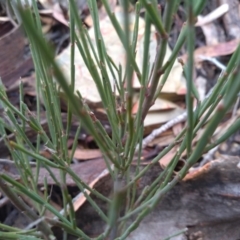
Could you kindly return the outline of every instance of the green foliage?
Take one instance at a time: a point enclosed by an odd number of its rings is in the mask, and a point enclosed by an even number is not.
[[[16,142],[9,142],[5,139],[11,153],[12,157],[19,169],[24,168],[25,172],[20,170],[22,182],[20,183],[6,175],[1,173],[0,178],[0,189],[12,202],[19,209],[34,221],[42,220],[30,232],[1,225],[0,239],[28,239],[54,239],[51,226],[60,226],[64,231],[65,236],[72,234],[82,239],[91,239],[77,226],[71,198],[66,187],[66,174],[70,175],[74,180],[77,186],[108,227],[97,239],[106,239],[107,235],[112,239],[125,239],[133,230],[137,228],[141,220],[153,209],[163,196],[183,178],[191,166],[196,163],[203,153],[213,147],[208,141],[223,118],[236,99],[237,95],[240,90],[240,47],[234,53],[227,67],[226,74],[220,77],[210,96],[198,104],[193,111],[193,96],[199,96],[193,84],[193,56],[195,36],[194,27],[194,19],[202,11],[205,1],[196,1],[186,0],[187,22],[183,27],[169,60],[163,64],[173,17],[177,10],[180,1],[167,1],[163,15],[158,10],[156,1],[139,0],[136,4],[136,15],[134,32],[130,35],[128,9],[128,0],[121,1],[124,12],[124,28],[122,29],[114,13],[111,12],[108,1],[104,0],[102,2],[111,21],[126,52],[126,64],[125,68],[115,65],[107,54],[106,48],[99,24],[98,7],[96,1],[88,0],[91,15],[93,19],[97,49],[92,47],[86,30],[78,15],[77,8],[74,1],[69,1],[71,43],[76,42],[77,50],[72,43],[71,56],[71,82],[70,86],[54,59],[54,55],[49,45],[45,40],[41,30],[40,20],[35,0],[31,9],[18,6],[19,13],[30,44],[36,72],[37,102],[38,116],[32,116],[21,96],[19,109],[15,108],[7,99],[3,84],[0,88],[0,98],[5,110],[6,114],[11,121],[11,125],[2,122],[0,129],[1,135],[6,138],[6,129],[16,133]],[[187,82],[187,126],[172,143],[155,157],[150,164],[141,170],[139,164],[143,135],[143,121],[152,103],[157,97],[166,81],[175,60],[181,48],[186,41],[188,52],[188,63],[184,69]],[[78,134],[81,127],[85,128],[94,138],[103,155],[114,183],[112,200],[92,189],[73,172],[69,166],[72,157],[68,155],[67,141],[73,113],[79,120]],[[75,73],[74,62],[75,51],[79,51],[96,85],[112,131],[111,138],[85,102],[80,93],[74,94]],[[61,188],[65,213],[60,213],[49,203],[47,195],[47,182],[44,196],[39,195],[37,186],[40,167],[44,167]],[[136,195],[136,183],[147,171],[175,146],[176,141],[182,143],[168,166],[159,176],[140,196]],[[136,40],[138,29],[138,19],[142,7],[145,11],[145,24],[143,59],[143,66],[140,70],[135,60]],[[150,29],[153,24],[160,38],[154,66],[149,70],[149,57]],[[135,72],[141,85],[139,102],[141,106],[135,116],[132,116],[133,94],[132,77]],[[46,134],[40,123],[40,95],[44,101],[50,131],[50,135]],[[66,98],[68,105],[68,122],[66,130],[62,124],[60,108],[60,96]],[[119,76],[116,85],[120,100],[113,95],[108,68],[116,69]],[[186,149],[188,157],[186,163],[177,175],[173,176],[174,169],[181,155]],[[26,135],[25,130],[26,123],[38,134],[37,144],[33,145]],[[92,196],[96,196],[110,205],[110,212],[108,217],[94,200]],[[207,123],[206,128],[196,147],[192,150],[192,141],[200,127]],[[130,169],[136,149],[139,151],[138,165],[134,176],[130,178]],[[40,155],[39,150],[42,141],[52,154],[52,161]],[[225,140],[240,125],[238,121],[219,139],[218,143]],[[26,196],[34,203],[35,211],[29,208],[20,196]],[[28,157],[33,157],[37,164],[36,173],[32,173]],[[125,214],[120,219],[119,214],[125,197],[129,198],[124,210]],[[56,218],[48,219],[43,216],[46,210],[50,211]],[[60,170],[61,179],[56,179],[51,169]],[[123,224],[134,216],[134,220],[130,225]],[[216,114],[211,117],[212,108],[217,108]],[[118,111],[117,102],[122,106],[123,111]],[[164,75],[159,85],[159,73]],[[60,94],[57,83],[61,86],[62,91]],[[73,145],[76,146],[77,134]],[[87,194],[85,189],[89,190],[91,194]],[[120,233],[116,227],[122,228]],[[125,72],[121,73],[124,68]]]

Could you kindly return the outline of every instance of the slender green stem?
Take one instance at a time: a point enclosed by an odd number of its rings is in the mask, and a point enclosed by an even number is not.
[[[12,202],[17,208],[31,219],[33,220],[37,220],[38,219],[38,215],[28,206],[27,206],[23,200],[18,197],[16,193],[8,186],[6,184],[2,179],[3,179],[12,183],[13,184],[17,182],[15,182],[10,180],[10,178],[5,176],[6,175],[1,175],[0,182],[0,187],[1,189],[4,193]],[[40,222],[39,225],[40,230],[42,231],[47,239],[50,239],[50,236],[54,234],[52,232],[48,225],[44,222]],[[16,186],[15,184],[14,186]]]
[[[204,151],[204,152],[208,152],[211,149],[222,143],[228,139],[229,139],[230,136],[237,132],[240,128],[240,119],[237,120],[232,124],[222,136],[217,139],[214,143],[207,145]]]
[[[195,39],[195,32],[194,30],[195,18],[193,10],[193,1],[189,0],[187,2],[186,0],[188,11],[187,33],[187,41],[188,59],[188,63],[186,75],[187,79],[187,93],[186,97],[187,111],[187,156],[189,157],[191,153],[191,148],[193,136],[193,99],[192,94],[193,90],[193,83],[194,63],[194,51],[195,45],[194,47]]]

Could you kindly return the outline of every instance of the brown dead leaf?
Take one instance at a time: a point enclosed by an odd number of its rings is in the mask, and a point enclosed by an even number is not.
[[[36,92],[35,79],[35,74],[30,74],[32,75],[22,78],[21,79],[22,83],[23,81],[24,87],[24,93],[27,95],[32,96],[36,96]]]
[[[175,108],[175,109],[167,111],[157,112],[149,112],[146,117],[144,121],[144,126],[147,126],[161,124],[166,122],[170,120],[175,118],[184,112],[184,109],[179,108]]]
[[[0,76],[2,81],[6,88],[11,87],[21,76],[25,74],[33,67],[33,63],[31,57],[27,57],[27,60],[24,56],[25,42],[25,37],[22,30],[21,26],[15,27],[15,29],[9,21],[5,23],[1,24],[0,31],[0,58],[2,59],[0,62]]]
[[[198,56],[213,57],[215,57],[228,55],[233,53],[236,49],[240,41],[239,39],[235,39],[228,42],[221,43],[211,46],[207,46],[201,47],[195,50],[194,52],[194,56],[195,62],[199,62],[203,60]],[[187,60],[187,54],[185,54],[180,57],[183,61],[185,64]]]
[[[89,184],[95,179],[99,176],[99,175],[106,167],[104,159],[100,158],[96,159],[94,159],[90,161],[86,161],[80,162],[76,164],[71,164],[70,167],[82,180],[88,184]],[[19,181],[20,179],[20,175],[18,170],[16,167],[14,162],[6,159],[0,159],[0,173],[3,173],[8,175]],[[40,168],[39,176],[38,181],[39,186],[43,186],[46,178],[48,185],[54,185],[56,184],[49,173],[45,168]],[[69,186],[76,186],[75,180],[67,174],[66,181],[66,185]],[[60,174],[59,169],[51,168],[50,168],[54,176],[59,180],[60,178]],[[33,164],[31,164],[32,171],[33,173],[37,170],[35,168],[36,164],[34,162]]]
[[[62,9],[59,4],[60,3],[55,3],[53,7],[52,16],[58,21],[68,27],[69,26],[68,22],[65,17],[63,13]]]
[[[65,17],[61,7],[60,8],[59,2],[55,1],[49,1],[41,0],[41,3],[45,9],[41,9],[39,12],[41,15],[41,19],[47,17],[49,18],[50,16],[52,19],[53,20],[54,19],[59,22],[68,27],[69,26],[68,22]]]
[[[176,152],[176,150],[178,149],[174,148],[172,150],[167,153],[164,157],[159,160],[159,163],[162,168],[165,169],[170,162],[173,158],[175,156]]]
[[[81,193],[77,195],[73,200],[73,206],[75,211],[77,211],[83,204],[86,200],[86,198],[83,193]],[[96,183],[101,179],[109,174],[108,170],[106,169],[104,170],[90,183],[89,184],[88,186],[93,189]],[[89,195],[90,193],[89,189],[84,191]],[[62,211],[64,211],[63,209]]]
[[[100,150],[98,149],[83,149],[77,148],[74,154],[74,158],[80,160],[88,160],[102,157],[102,154]],[[71,154],[71,151],[70,152]]]
[[[157,98],[154,104],[154,105],[148,110],[152,112],[155,111],[161,111],[172,110],[178,107],[177,105],[167,100],[159,98]],[[139,102],[135,103],[132,110],[132,114],[136,114],[138,110]]]
[[[71,164],[70,167],[85,183],[90,184],[95,178],[99,176],[99,175],[106,167],[105,162],[102,158],[98,158],[90,161],[83,161],[76,164]],[[56,183],[54,181],[47,170],[41,167],[39,175],[38,184],[41,185],[44,183],[44,179],[46,178],[48,184],[53,185]],[[67,174],[66,181],[66,185],[69,186],[76,186],[75,180]],[[58,169],[51,169],[56,179],[60,179],[60,174]],[[35,168],[33,168],[33,173],[35,170]]]
[[[90,187],[93,188],[98,181],[105,176],[108,175],[108,171],[106,168],[105,161],[101,158],[99,158],[94,160],[81,162],[77,164],[70,165],[70,167],[81,179],[83,181]],[[19,181],[21,180],[18,170],[15,165],[13,161],[2,159],[0,161],[0,172],[8,175]],[[46,179],[48,185],[55,185],[56,183],[52,178],[49,173],[45,168],[40,168],[38,183],[39,186],[43,186]],[[73,200],[73,204],[75,212],[86,200],[86,199],[83,193],[79,193]],[[75,180],[68,175],[67,174],[66,181],[66,186],[76,186]],[[58,181],[60,179],[60,172],[58,169],[50,168],[52,173]],[[47,211],[45,216],[49,217],[53,217],[53,214]],[[55,208],[59,210],[59,206],[53,202],[52,204]],[[32,166],[32,172],[36,172],[35,165],[34,163]],[[89,190],[85,190],[86,194],[90,194]],[[29,202],[30,206],[32,204],[30,200]]]
[[[160,147],[165,147],[174,141],[175,137],[173,134],[172,130],[170,128],[169,130],[163,133],[158,137],[156,138],[150,143],[147,145],[151,147],[156,145]]]
[[[185,95],[186,93],[186,87],[185,80],[182,74],[183,70],[181,65],[176,59],[173,66],[165,84],[160,94],[161,97],[163,93],[164,94],[171,94],[173,93],[179,95]],[[137,46],[137,57],[136,55],[137,62],[141,69],[143,61],[143,50],[144,32],[144,28],[145,26],[143,21],[141,28],[142,27],[143,28],[139,33],[139,38],[138,36],[139,41]],[[151,32],[150,54],[150,69],[153,65],[155,60],[156,51],[157,47],[157,40],[155,35],[155,31],[153,28]],[[164,63],[166,63],[169,58],[170,57],[172,52],[169,46],[167,46],[166,55],[165,53]],[[136,88],[140,88],[140,84],[136,76],[135,77],[133,81],[133,86]],[[162,77],[161,75],[160,79],[160,81]]]
[[[230,179],[234,180],[235,181],[240,178],[237,172],[240,172],[240,169],[237,167],[240,162],[240,159],[237,155],[236,157],[230,156],[221,156],[221,158],[210,162],[200,168],[197,168],[197,169],[190,172],[184,177],[183,181],[195,180],[194,181],[205,178],[204,182],[205,181],[211,181],[212,178],[212,185],[214,182],[218,183],[216,180],[220,178],[221,181],[231,181]],[[216,176],[215,173],[217,172],[220,171],[222,176]],[[229,163],[228,159],[232,160]],[[230,188],[229,191],[231,191]]]
[[[175,124],[172,128],[173,134],[175,137],[179,134],[180,134],[183,129],[183,123],[179,123]]]
[[[75,91],[79,90],[84,99],[89,103],[100,103],[101,99],[98,92],[95,84],[81,56],[78,51],[76,51],[75,58],[75,79],[78,79],[75,83]],[[120,64],[124,67],[125,65],[125,51],[120,40],[119,39],[109,18],[105,17],[104,19],[100,20],[100,28],[103,38],[105,42],[107,52],[113,61],[117,66]],[[162,91],[163,93],[186,94],[186,87],[184,78],[182,76],[182,66],[176,61],[169,76],[165,85]],[[139,21],[139,30],[138,35],[137,48],[136,61],[141,70],[142,67],[143,59],[142,59],[145,24],[144,20],[140,18]],[[70,46],[62,52],[56,59],[59,65],[63,71],[67,79],[70,81]],[[150,54],[150,64],[151,66],[154,62],[156,51],[156,40],[155,31],[156,30],[152,29],[151,37]],[[116,8],[114,13],[123,28],[124,18],[122,9]],[[133,31],[135,18],[134,13],[130,12],[129,15],[130,26],[130,30]],[[93,27],[89,31],[89,35],[92,42],[95,49],[96,47]],[[140,87],[138,80],[135,75],[133,81],[133,85],[136,89]],[[164,62],[166,62],[171,54],[170,48],[168,46],[166,56]],[[111,84],[114,85],[114,79],[112,76],[111,71],[107,68],[110,78]],[[115,75],[118,75],[114,68]]]

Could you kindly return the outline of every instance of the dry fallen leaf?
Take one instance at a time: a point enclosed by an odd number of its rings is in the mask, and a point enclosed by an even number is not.
[[[149,112],[146,117],[144,121],[144,126],[156,125],[159,124],[164,123],[170,120],[175,118],[184,112],[184,109],[180,109],[179,107],[169,111],[155,112]]]
[[[74,158],[80,160],[88,160],[102,157],[102,154],[100,150],[98,149],[83,149],[77,148],[74,153]],[[71,154],[71,151],[70,152]]]
[[[233,53],[236,49],[237,48],[240,41],[239,39],[234,39],[234,40],[227,42],[216,44],[216,45],[200,47],[194,51],[194,56],[195,62],[199,62],[202,61],[202,58],[198,56],[213,57],[215,57],[228,55]],[[183,61],[185,64],[187,60],[187,54],[185,54],[180,57]]]
[[[52,16],[58,21],[68,27],[69,25],[69,24],[64,15],[62,9],[59,4],[60,3],[55,3],[53,7],[53,9]]]
[[[165,169],[170,162],[172,160],[176,153],[177,149],[175,148],[174,148],[170,151],[159,160],[159,163],[162,168]]]
[[[103,177],[108,175],[108,171],[106,168],[105,161],[101,158],[99,158],[94,160],[81,162],[77,164],[70,165],[70,167],[75,173],[77,175],[92,189],[96,183]],[[21,179],[19,172],[14,162],[6,159],[0,159],[0,174],[6,174],[18,181],[22,180]],[[45,179],[48,185],[55,185],[56,183],[52,178],[49,173],[45,168],[40,168],[38,182],[38,186],[43,186]],[[86,199],[83,193],[79,193],[73,200],[74,210],[76,211],[86,200]],[[76,186],[76,182],[68,174],[66,177],[66,186]],[[59,169],[50,168],[54,176],[59,180],[60,178],[60,174]],[[45,216],[50,217],[55,216],[47,210]],[[35,166],[37,164],[32,164],[32,171],[34,172],[36,171]],[[59,206],[53,203],[51,204],[59,210]],[[89,190],[84,191],[88,194],[90,194]]]
[[[160,147],[165,147],[170,144],[174,141],[175,137],[172,130],[170,129],[168,130],[160,135],[161,136],[157,137],[146,146],[152,147],[156,145]]]
[[[73,206],[75,211],[77,211],[83,204],[86,200],[86,198],[83,193],[81,193],[77,195],[73,200]],[[102,171],[93,181],[88,184],[89,187],[93,189],[96,183],[101,179],[109,174],[108,170],[106,169]],[[90,192],[89,190],[88,190],[85,191],[89,196]]]
[[[88,184],[94,180],[106,167],[106,166],[105,162],[103,158],[97,158],[99,159],[95,159],[88,161],[83,161],[76,164],[71,164],[70,167],[82,180]],[[19,181],[21,178],[18,170],[16,167],[14,162],[6,159],[0,159],[0,173],[2,174],[6,174]],[[52,178],[48,171],[44,168],[40,168],[38,182],[39,187],[44,185],[45,178],[46,180],[48,185],[55,185],[56,183]],[[67,174],[66,181],[66,185],[69,186],[76,186],[76,182],[68,175]],[[50,168],[53,174],[56,178],[56,179],[60,179],[60,174],[59,169],[51,168]],[[34,162],[33,164],[31,164],[32,171],[33,173],[37,170],[35,168],[36,164]]]
[[[98,92],[95,84],[81,56],[78,51],[76,51],[75,58],[75,80],[75,91],[79,91],[85,100],[89,102],[95,103],[102,102]],[[124,67],[125,66],[125,51],[113,27],[109,18],[106,17],[102,20],[100,20],[100,27],[103,38],[105,42],[107,52],[117,66],[120,64]],[[174,65],[167,81],[164,87],[162,92],[168,93],[185,94],[186,90],[184,77],[183,79],[182,74],[182,68],[178,61],[175,61]],[[137,46],[137,51],[136,60],[141,70],[142,66],[142,58],[145,24],[144,20],[140,18],[139,21],[139,30]],[[56,59],[66,76],[70,82],[70,46],[62,52]],[[155,59],[156,49],[156,41],[155,32],[153,28],[151,36],[152,41],[150,47],[150,61],[152,65]],[[120,8],[116,8],[115,13],[116,17],[123,27],[124,18],[123,20],[123,13]],[[130,29],[133,30],[134,26],[135,17],[133,13],[129,13],[130,25]],[[96,50],[96,47],[93,28],[90,28],[89,35]],[[133,86],[137,88],[140,87],[137,77],[135,76],[133,80]],[[164,62],[166,62],[172,52],[168,46],[166,56]],[[109,69],[107,69],[110,77],[111,84],[113,85],[115,80],[112,76]],[[117,75],[116,71],[114,70],[116,75]]]
[[[164,99],[158,98],[153,105],[149,110],[150,112],[159,111],[163,111],[170,110],[174,109],[178,107],[177,105],[169,101]],[[136,105],[135,103],[132,110],[132,114],[136,114],[138,110],[138,106],[139,104],[137,101]]]

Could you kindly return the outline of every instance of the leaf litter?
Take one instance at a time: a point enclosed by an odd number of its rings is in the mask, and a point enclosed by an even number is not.
[[[152,228],[151,234],[146,236],[149,239],[163,238],[178,230],[188,227],[188,233],[179,236],[187,239],[195,239],[200,236],[204,239],[230,239],[234,236],[239,236],[237,231],[233,228],[228,227],[228,231],[225,231],[225,236],[221,235],[221,228],[225,227],[224,222],[238,219],[234,211],[228,208],[224,215],[216,217],[220,212],[223,206],[235,206],[237,212],[239,208],[234,199],[239,197],[239,191],[237,187],[239,170],[239,159],[235,156],[239,149],[238,132],[234,137],[235,155],[228,155],[229,148],[224,147],[223,154],[219,155],[219,149],[206,164],[192,170],[178,186],[166,196],[166,198],[155,211],[159,215],[153,214],[141,224],[141,232],[135,231],[128,239],[141,239],[139,234],[148,233],[147,229]],[[186,88],[182,73],[182,67],[176,62],[162,93],[148,114],[145,124],[146,133],[158,127],[166,128],[153,137],[146,145],[146,149],[151,149],[143,153],[146,157],[154,146],[165,147],[184,126],[185,119],[176,121],[180,116],[184,116],[184,104],[180,103],[184,98]],[[195,61],[198,74],[203,72],[206,58],[220,58],[232,54],[239,43],[239,26],[232,19],[237,17],[233,12],[233,8],[240,5],[232,5],[234,1],[220,1],[219,8],[211,9],[212,2],[209,6],[212,12],[211,17],[217,12],[217,17],[223,18],[226,35],[224,41],[213,29],[219,29],[216,17],[210,19],[206,17],[199,18],[198,26],[202,28],[205,40],[195,51]],[[98,149],[82,148],[85,139],[80,139],[79,146],[76,151],[74,157],[84,161],[70,166],[81,176],[93,187],[106,174],[104,162]],[[76,56],[76,76],[77,82],[76,89],[80,90],[85,99],[90,103],[101,103],[100,99],[93,82],[80,56]],[[121,45],[103,12],[101,21],[102,33],[107,42],[109,56],[124,66],[124,57]],[[65,74],[69,77],[69,58],[70,51],[67,47],[57,58]],[[13,163],[6,159],[1,162],[1,171],[9,174],[17,179],[19,176]],[[67,26],[63,11],[58,15],[56,5],[50,5],[44,9],[49,10],[49,14],[58,21]],[[74,205],[76,211],[80,213],[87,204],[82,193],[78,193],[75,198]],[[144,23],[141,19],[138,41],[137,62],[141,67],[141,47],[144,30]],[[154,175],[154,169],[151,175],[157,176],[172,158],[174,151],[160,160],[160,166],[156,166],[157,171]],[[55,183],[42,168],[40,172],[39,185],[47,178],[49,187]],[[221,125],[213,137],[213,142],[218,133],[223,131],[230,125],[234,118],[230,118]],[[153,56],[156,48],[156,40],[153,31],[151,37],[151,56]],[[163,212],[161,206],[166,209],[167,204],[176,206],[175,212]],[[203,98],[208,90],[206,84],[200,84]],[[74,182],[71,178],[67,178],[67,186],[74,186]],[[139,86],[136,76],[133,82],[136,92]],[[204,205],[203,211],[207,218],[203,216],[197,209]],[[48,26],[45,31],[51,31],[52,22],[48,21]],[[138,106],[137,100],[131,112],[135,113]],[[214,72],[217,66],[213,63],[209,65]],[[89,33],[94,43],[93,31],[90,28]],[[169,47],[165,62],[172,52]],[[187,56],[182,54],[181,59],[186,62]],[[203,74],[205,81],[210,81],[207,75]],[[209,211],[214,203],[216,211]],[[147,184],[147,180],[141,179],[141,184]],[[117,16],[121,18],[121,12],[118,8]],[[220,200],[214,196],[218,196],[223,204],[215,204]],[[222,12],[218,9],[224,9],[225,15],[221,17]],[[51,3],[47,1],[41,1],[42,5]],[[212,198],[208,198],[207,194],[214,194]],[[161,229],[161,236],[156,230]],[[91,21],[87,20],[88,25],[91,26]],[[15,82],[19,77],[13,77]],[[209,230],[209,225],[215,230]],[[99,167],[92,169],[92,165]],[[169,139],[166,143],[164,137]],[[175,121],[173,125],[168,123]],[[198,135],[194,141],[198,141]],[[155,58],[151,58],[152,63]],[[58,174],[54,169],[54,174]],[[233,235],[229,236],[230,231]],[[178,220],[181,215],[181,221]],[[191,204],[192,208],[188,209]]]

